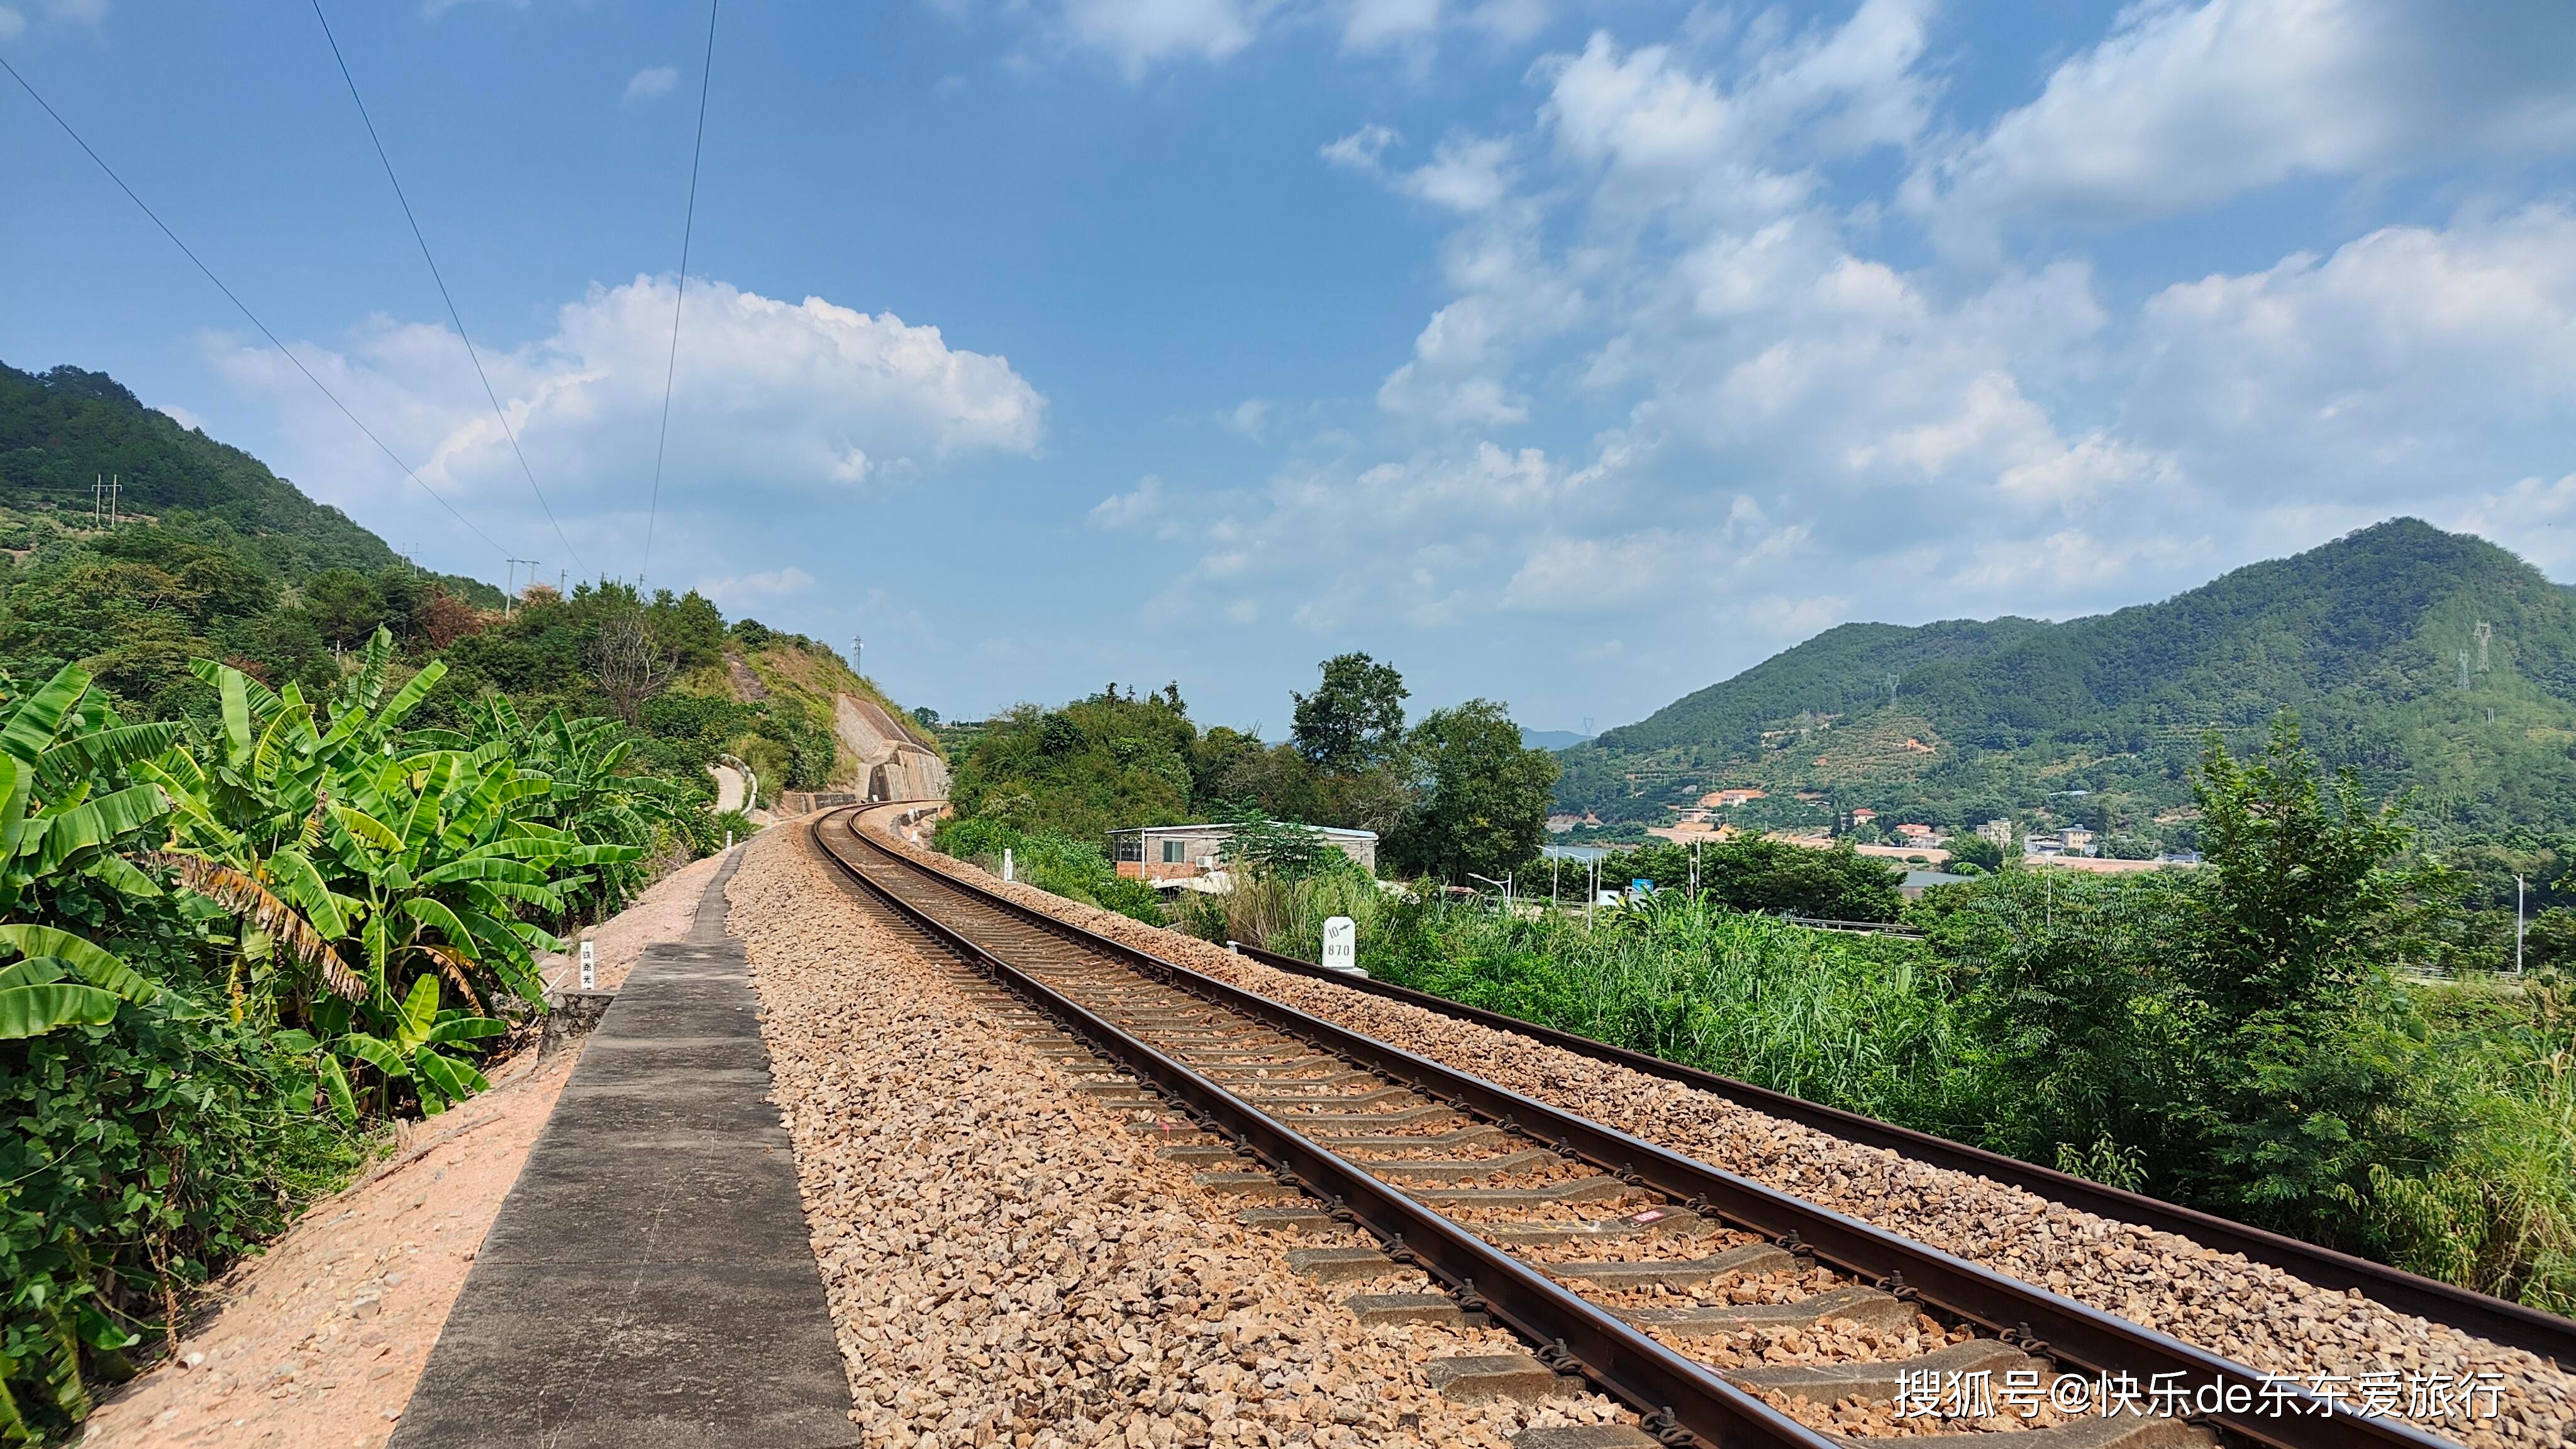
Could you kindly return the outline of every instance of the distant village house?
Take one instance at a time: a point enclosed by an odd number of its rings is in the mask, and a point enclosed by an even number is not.
[[[1111,855],[1118,875],[1159,884],[1203,877],[1222,868],[1223,848],[1236,828],[1227,822],[1123,829],[1109,832]],[[1312,826],[1303,826],[1374,874],[1377,836],[1371,831]]]

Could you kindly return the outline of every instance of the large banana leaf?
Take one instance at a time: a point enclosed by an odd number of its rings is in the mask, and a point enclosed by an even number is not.
[[[42,1035],[68,1024],[105,1024],[113,1020],[121,1003],[118,994],[94,987],[64,983],[0,986],[0,1040],[20,1039]]]
[[[476,854],[457,859],[416,876],[416,884],[424,888],[470,880],[507,883],[542,888],[547,880],[545,873],[521,860],[497,855]]]
[[[89,673],[77,665],[66,665],[14,710],[6,726],[0,728],[0,752],[31,771],[38,766],[45,751],[53,744],[64,716],[81,700],[91,681]]]
[[[410,714],[447,672],[444,660],[433,659],[424,665],[376,714],[375,721],[379,729],[391,730]]]
[[[145,783],[95,798],[53,816],[37,866],[42,872],[55,869],[77,852],[110,842],[151,822],[167,811],[167,802],[156,785]]]
[[[82,938],[58,928],[29,923],[0,924],[0,946],[29,957],[51,957],[61,960],[95,987],[134,1003],[151,1001],[158,988],[117,957]]]
[[[439,984],[436,975],[424,974],[417,978],[402,1005],[396,1024],[395,1045],[407,1052],[426,1044],[436,1023],[439,1007]]]
[[[81,770],[96,772],[128,768],[163,754],[181,736],[184,726],[175,720],[112,727],[70,736],[45,751],[40,764],[40,777],[51,787],[69,783],[70,771]]]
[[[332,816],[351,835],[367,845],[392,856],[399,856],[403,849],[403,837],[371,815],[352,807],[335,805],[331,809]]]
[[[426,1045],[414,1052],[412,1077],[426,1110],[436,1112],[451,1102],[489,1088],[488,1080],[472,1067],[456,1059],[448,1057]]]
[[[305,917],[323,937],[335,940],[348,934],[349,922],[339,897],[332,892],[316,867],[302,850],[289,847],[272,852],[267,862],[268,870],[277,894],[304,913]]]

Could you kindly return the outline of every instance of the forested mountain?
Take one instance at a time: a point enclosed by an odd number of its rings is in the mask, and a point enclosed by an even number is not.
[[[370,572],[400,564],[388,544],[333,507],[316,503],[245,451],[220,443],[149,407],[108,375],[63,365],[36,375],[0,363],[0,507],[10,511],[8,548],[28,548],[29,521],[50,516],[85,526],[92,509],[95,478],[117,475],[121,511],[219,541],[238,540],[290,580],[333,567]],[[489,595],[478,601],[498,605],[498,592],[473,580],[450,579],[457,591]]]
[[[1839,627],[1565,755],[1558,803],[1616,820],[1654,820],[1720,786],[1769,790],[1744,810],[1764,823],[1825,822],[1857,806],[1953,828],[2005,813],[2039,823],[2083,823],[2145,843],[2185,844],[2189,836],[2187,768],[2213,728],[2241,748],[2282,708],[2296,711],[2321,757],[2357,768],[2376,793],[2412,789],[2423,818],[2443,829],[2559,828],[2576,818],[2576,596],[2495,544],[2398,518],[2291,558],[2252,565],[2162,602],[2057,624],[2017,619]]]

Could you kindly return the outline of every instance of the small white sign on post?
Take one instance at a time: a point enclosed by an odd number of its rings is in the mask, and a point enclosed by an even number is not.
[[[584,991],[596,990],[595,949],[593,940],[585,936],[580,943],[580,958],[579,973],[580,989]]]
[[[1006,884],[1015,881],[1013,850],[1009,847],[1004,848],[1002,862],[1002,879]]]
[[[1351,917],[1336,916],[1328,919],[1323,928],[1321,964],[1330,969],[1356,973],[1356,925]]]

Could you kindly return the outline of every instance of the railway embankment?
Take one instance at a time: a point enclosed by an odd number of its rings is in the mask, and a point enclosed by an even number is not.
[[[1839,1139],[1688,1087],[1477,1024],[1265,966],[1207,943],[991,877],[968,864],[881,834],[877,837],[904,857],[1067,922],[1809,1201],[2150,1328],[2254,1369],[2351,1392],[2389,1383],[2478,1383],[2496,1386],[2493,1416],[2455,1415],[2438,1432],[2473,1445],[2558,1445],[2576,1439],[2576,1383],[2561,1363],[2392,1309],[2359,1292],[2322,1289],[2281,1269],[2217,1251],[2177,1235],[2082,1212],[2016,1187]]]

